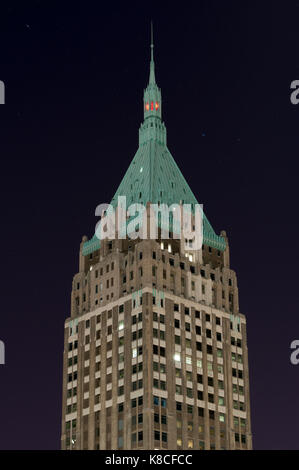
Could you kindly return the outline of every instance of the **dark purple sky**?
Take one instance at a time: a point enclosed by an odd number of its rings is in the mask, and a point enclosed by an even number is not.
[[[290,103],[290,82],[299,78],[298,2],[252,2],[206,0],[197,2],[110,2],[111,7],[100,2],[3,2],[0,17],[0,78],[6,85],[6,105],[0,107],[1,207],[1,299],[0,338],[6,345],[6,366],[0,366],[0,449],[59,449],[60,432],[63,323],[69,312],[72,275],[78,270],[78,248],[83,234],[92,235],[96,221],[94,210],[97,204],[110,201],[137,148],[139,125],[142,119],[142,99],[149,72],[149,22],[154,20],[156,78],[162,89],[163,115],[167,128],[169,148],[216,231],[226,229],[230,241],[232,266],[238,273],[241,311],[247,316],[254,443],[256,449],[299,449],[299,366],[290,365],[290,342],[299,338],[298,201],[299,107]]]

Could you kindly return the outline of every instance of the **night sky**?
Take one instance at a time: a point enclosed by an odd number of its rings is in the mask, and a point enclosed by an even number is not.
[[[299,449],[299,367],[290,364],[290,342],[299,338],[298,202],[299,107],[290,103],[290,83],[299,77],[299,2],[201,0],[197,2],[76,2],[1,1],[0,24],[0,78],[6,85],[6,104],[0,106],[1,208],[1,297],[0,338],[6,345],[6,364],[0,366],[0,449],[60,449],[63,325],[69,313],[72,276],[77,272],[79,244],[83,234],[93,236],[96,219],[94,211],[98,204],[110,201],[138,147],[138,129],[143,117],[143,90],[147,84],[149,69],[150,19],[154,21],[156,80],[162,90],[163,116],[168,132],[168,147],[217,233],[224,228],[229,236],[232,267],[238,274],[241,312],[247,315],[253,437],[254,449]]]

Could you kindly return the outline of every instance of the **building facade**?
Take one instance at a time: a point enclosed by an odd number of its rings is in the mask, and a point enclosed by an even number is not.
[[[73,278],[71,301],[71,315],[65,322],[61,448],[69,449],[252,449],[250,413],[248,359],[245,316],[239,312],[237,276],[230,267],[228,239],[224,231],[217,236],[204,214],[203,219],[203,244],[201,250],[189,251],[181,240],[174,238],[171,230],[168,238],[163,238],[160,228],[156,239],[120,238],[100,240],[95,236],[88,240],[85,235],[80,246],[79,271]],[[156,85],[152,43],[149,84],[144,93],[144,121],[139,128],[139,147],[111,203],[116,208],[118,196],[125,196],[128,203],[184,204],[197,204],[196,199],[167,148],[166,129],[162,119],[161,91]]]

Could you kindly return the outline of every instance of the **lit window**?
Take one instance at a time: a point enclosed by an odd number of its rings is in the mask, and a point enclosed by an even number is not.
[[[180,360],[180,354],[179,353],[175,353],[174,355],[174,359],[176,362],[180,362],[181,358]]]
[[[161,242],[161,248],[163,251],[164,247],[164,242]]]
[[[223,397],[219,397],[218,402],[218,404],[223,406],[224,404],[224,398]]]
[[[151,109],[153,112],[154,106],[154,104],[152,100],[151,105]]]
[[[120,321],[118,325],[118,330],[120,331],[124,329],[124,321]]]
[[[168,244],[168,252],[171,253],[172,252],[171,245],[172,244]]]
[[[198,368],[202,368],[202,360],[197,360],[197,366]]]
[[[186,356],[186,364],[192,365],[190,364],[192,364],[192,360],[191,356]]]
[[[182,440],[183,439],[179,438],[177,440],[177,446],[182,446]]]
[[[149,109],[149,103],[146,103],[145,107],[148,112]]]
[[[137,357],[137,348],[133,348],[132,353],[132,357],[135,358]]]
[[[159,108],[159,104],[157,101],[155,104],[155,109],[157,110]]]

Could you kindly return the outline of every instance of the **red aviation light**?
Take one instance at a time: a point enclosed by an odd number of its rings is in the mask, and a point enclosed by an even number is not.
[[[154,108],[154,104],[152,100],[151,105],[151,110],[152,112]]]

